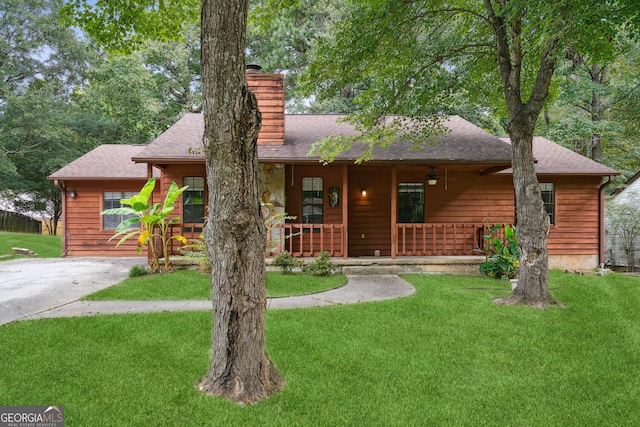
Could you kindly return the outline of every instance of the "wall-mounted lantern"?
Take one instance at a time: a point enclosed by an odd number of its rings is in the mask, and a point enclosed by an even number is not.
[[[362,188],[361,190],[361,194],[363,197],[367,195],[367,191],[366,188]]]
[[[77,192],[75,189],[70,192],[70,196],[73,200],[74,199],[77,197]]]
[[[434,170],[434,168],[435,167],[431,166],[431,173],[428,174],[428,179],[427,181],[429,186],[435,186],[437,183],[437,179],[438,177]]]

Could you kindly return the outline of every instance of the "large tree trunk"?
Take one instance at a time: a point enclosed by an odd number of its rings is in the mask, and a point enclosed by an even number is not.
[[[547,239],[550,225],[548,215],[544,208],[539,183],[536,176],[534,159],[532,150],[533,130],[531,126],[527,126],[528,118],[520,116],[521,121],[515,118],[511,123],[509,132],[512,143],[512,156],[513,178],[516,199],[517,221],[517,232],[520,255],[519,280],[517,286],[510,295],[504,298],[499,298],[493,301],[500,304],[524,304],[544,308],[551,304],[557,303],[548,290],[548,260]]]
[[[244,42],[247,14],[247,1],[227,0],[202,0],[202,78],[204,105],[204,143],[209,194],[209,218],[205,231],[205,239],[212,264],[212,294],[214,314],[212,356],[209,372],[199,385],[201,391],[226,398],[239,403],[253,403],[266,398],[284,387],[284,381],[266,354],[264,341],[266,300],[264,253],[266,233],[264,224],[259,214],[260,208],[257,186],[257,140],[261,119],[255,96],[250,91],[246,82],[244,58]]]
[[[549,229],[549,218],[545,211],[538,180],[536,175],[532,144],[535,125],[547,98],[549,87],[554,71],[559,43],[559,38],[551,39],[542,56],[529,99],[525,104],[522,99],[522,74],[525,55],[522,44],[522,16],[497,15],[494,3],[499,6],[497,11],[504,13],[501,2],[493,0],[484,0],[487,16],[495,35],[499,67],[510,121],[507,129],[512,143],[512,165],[514,186],[516,198],[517,224],[517,232],[520,255],[519,280],[516,288],[508,297],[495,299],[494,302],[501,304],[523,304],[543,308],[557,301],[548,292],[548,261],[547,240]]]

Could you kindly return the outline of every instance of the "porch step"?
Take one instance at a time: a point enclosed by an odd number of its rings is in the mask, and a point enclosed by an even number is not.
[[[375,275],[396,274],[415,273],[438,274],[454,274],[479,275],[479,265],[484,261],[484,257],[474,256],[449,256],[447,257],[405,257],[396,259],[380,258],[354,258],[346,260],[334,260],[335,264],[341,266],[343,275]]]

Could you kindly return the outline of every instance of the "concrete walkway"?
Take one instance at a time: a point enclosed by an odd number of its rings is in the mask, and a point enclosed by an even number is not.
[[[31,319],[150,312],[212,310],[211,301],[79,301],[82,297],[115,284],[126,278],[131,267],[142,264],[140,258],[68,258],[64,259],[25,259],[0,262],[0,325],[21,319]],[[268,309],[279,309],[337,305],[393,299],[412,295],[416,289],[397,275],[348,275],[348,284],[340,288],[312,295],[267,299]]]
[[[415,292],[415,288],[397,275],[378,275],[374,276],[359,275],[348,276],[348,283],[343,287],[320,293],[302,296],[279,298],[269,298],[267,302],[267,309],[282,309],[337,305],[386,300],[408,296]],[[180,300],[178,301],[76,301],[29,316],[30,319],[84,316],[89,316],[105,314],[116,314],[183,311],[199,311],[212,310],[212,302],[207,300]]]

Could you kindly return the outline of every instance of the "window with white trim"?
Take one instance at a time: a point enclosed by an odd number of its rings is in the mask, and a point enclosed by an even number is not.
[[[138,192],[103,192],[103,210],[118,208],[122,207],[121,199],[129,199]],[[121,222],[127,219],[136,217],[135,214],[126,215],[118,214],[114,214],[110,215],[103,215],[103,230],[115,230]],[[130,227],[133,228],[134,224]]]
[[[555,225],[556,219],[555,194],[555,185],[552,183],[540,183],[540,187],[542,199],[544,204],[544,208],[549,216],[550,222],[551,225]]]

